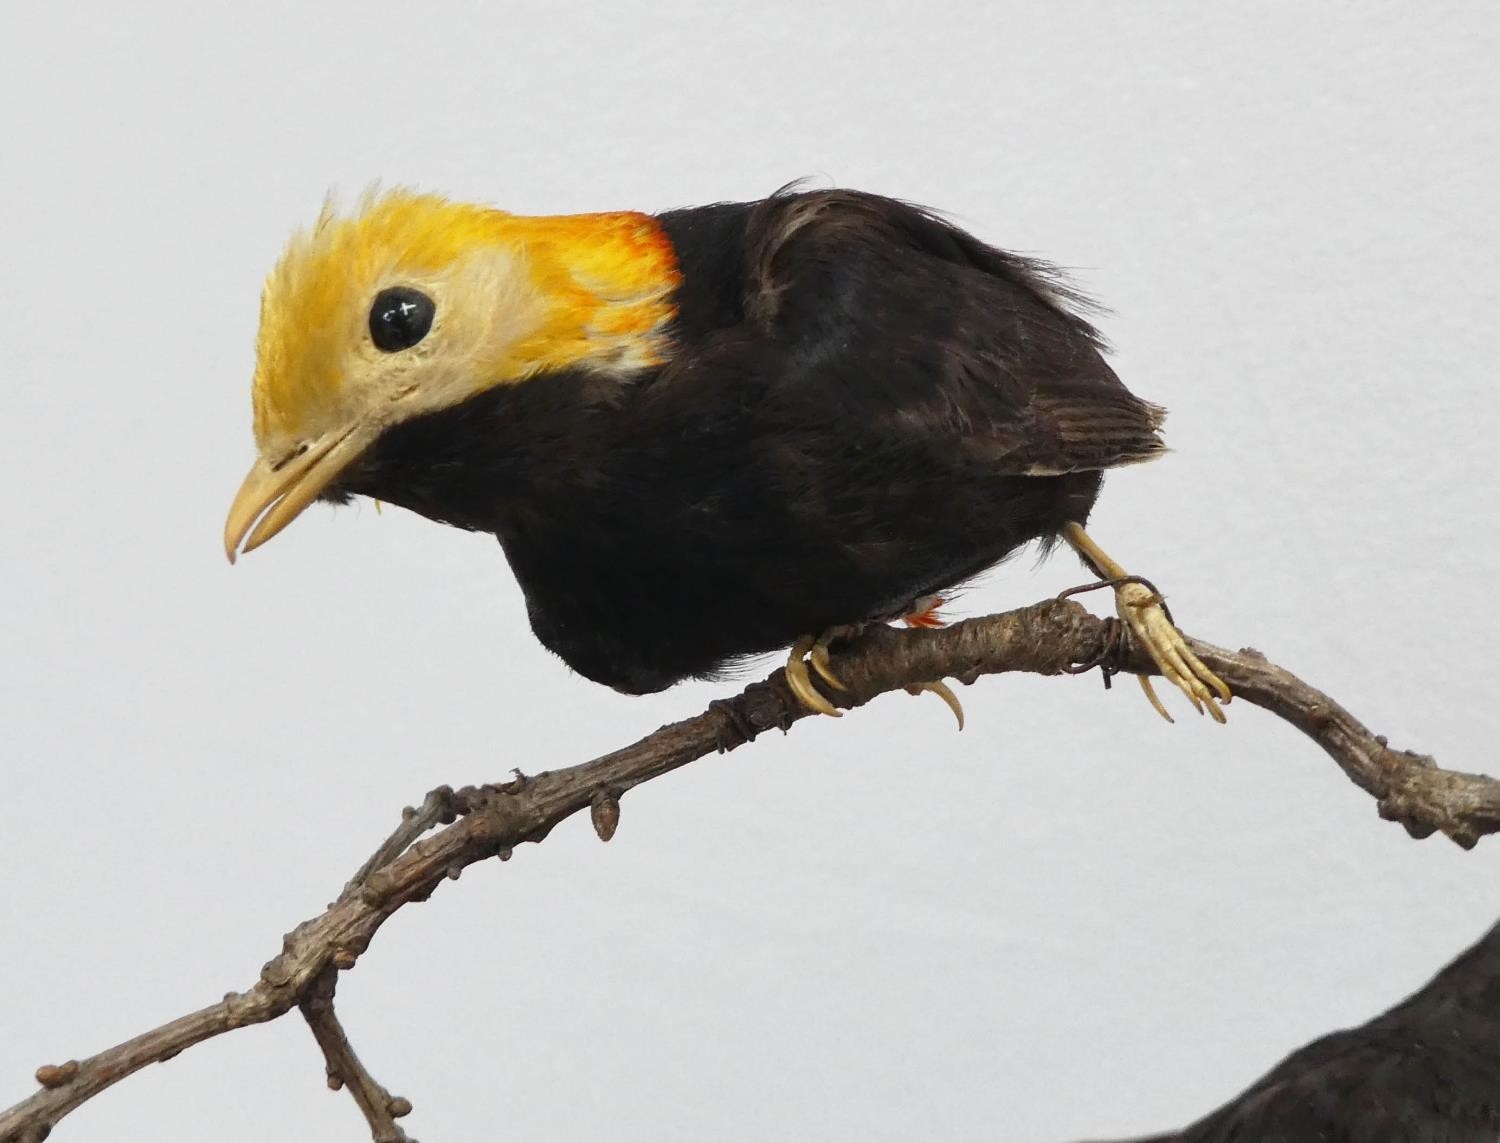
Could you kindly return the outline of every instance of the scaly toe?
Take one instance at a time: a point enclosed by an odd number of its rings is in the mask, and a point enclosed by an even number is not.
[[[1200,681],[1215,692],[1219,701],[1228,704],[1232,699],[1232,693],[1228,685],[1210,669],[1183,643],[1180,652],[1191,673]]]
[[[1200,714],[1206,713],[1220,723],[1227,721],[1218,704],[1230,698],[1229,688],[1194,655],[1181,634],[1167,616],[1158,595],[1140,583],[1126,583],[1117,588],[1118,612],[1164,677],[1180,689]],[[1167,714],[1149,684],[1142,675],[1143,688],[1159,713]]]
[[[1218,703],[1230,701],[1231,693],[1227,685],[1199,660],[1187,645],[1185,640],[1175,627],[1169,627],[1165,641],[1165,649],[1175,671],[1177,685],[1200,702],[1210,716],[1220,723],[1227,721]]]

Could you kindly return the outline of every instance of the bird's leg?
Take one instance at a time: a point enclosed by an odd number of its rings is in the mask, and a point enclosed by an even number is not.
[[[1227,685],[1199,660],[1168,616],[1158,594],[1141,583],[1132,581],[1127,572],[1101,549],[1079,524],[1070,521],[1062,530],[1062,536],[1081,558],[1105,580],[1114,582],[1118,615],[1127,625],[1138,643],[1145,649],[1163,676],[1179,688],[1201,714],[1206,710],[1217,722],[1226,721],[1218,703],[1230,701],[1231,693]],[[1155,709],[1170,722],[1171,718],[1157,696],[1147,676],[1137,676],[1143,690]]]

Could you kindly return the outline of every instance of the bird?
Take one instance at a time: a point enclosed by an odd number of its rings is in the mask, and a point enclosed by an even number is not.
[[[1296,1050],[1230,1102],[1178,1132],[1136,1139],[1134,1143],[1411,1143],[1491,1143],[1500,1136],[1500,925],[1496,925],[1413,995],[1365,1024],[1325,1035]]]
[[[230,562],[272,539],[315,501],[391,503],[448,526],[495,535],[522,592],[534,637],[581,676],[629,695],[655,693],[686,679],[722,679],[764,653],[786,651],[786,684],[809,712],[840,716],[831,648],[873,623],[935,624],[941,601],[1027,544],[1067,544],[1115,595],[1117,613],[1166,679],[1219,722],[1230,689],[1195,656],[1154,589],[1107,554],[1085,528],[1107,470],[1151,460],[1163,453],[1163,408],[1134,396],[1110,367],[1091,303],[1054,265],[989,245],[933,209],[867,191],[790,184],[762,198],[667,210],[529,216],[405,187],[369,191],[346,212],[327,200],[314,225],[294,234],[263,284],[252,391],[256,457],[229,509],[223,540]],[[938,692],[964,725],[962,707],[940,679],[914,689]],[[1170,720],[1145,675],[1145,695]]]

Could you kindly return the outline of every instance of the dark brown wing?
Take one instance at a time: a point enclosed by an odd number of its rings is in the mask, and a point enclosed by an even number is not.
[[[1165,410],[1131,395],[1102,357],[1103,341],[1082,313],[1090,305],[1046,264],[993,248],[925,210],[889,198],[845,190],[777,194],[756,206],[746,224],[744,317],[767,338],[824,362],[823,375],[843,384],[864,384],[903,426],[955,437],[967,451],[985,454],[997,472],[1039,476],[1102,469],[1148,460],[1164,449],[1159,431]]]

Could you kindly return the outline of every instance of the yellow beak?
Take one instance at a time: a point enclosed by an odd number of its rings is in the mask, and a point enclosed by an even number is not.
[[[331,434],[313,443],[291,458],[278,464],[272,464],[263,457],[252,466],[233,501],[226,522],[224,537],[226,555],[232,565],[239,550],[248,552],[270,540],[288,525],[364,450],[374,433],[357,426],[340,434]]]

